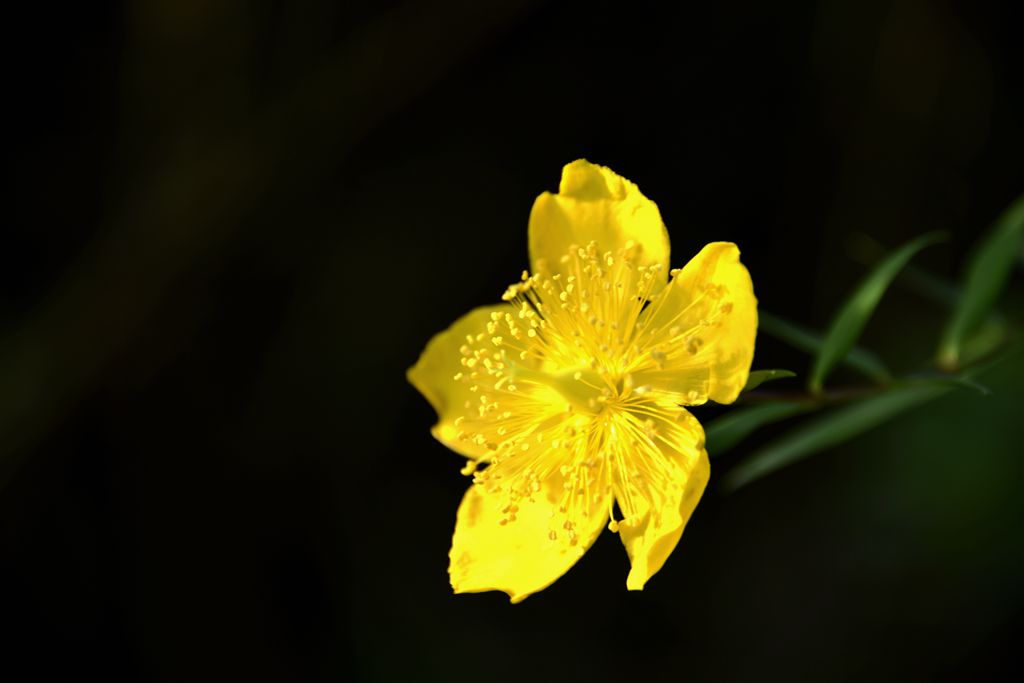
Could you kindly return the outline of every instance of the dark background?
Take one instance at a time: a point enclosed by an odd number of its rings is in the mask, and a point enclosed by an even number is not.
[[[427,339],[470,308],[493,301],[526,265],[526,221],[534,196],[557,187],[561,165],[581,156],[611,166],[659,204],[672,238],[675,267],[712,239],[739,242],[763,308],[820,328],[867,265],[863,235],[889,248],[928,230],[947,230],[951,239],[917,261],[952,281],[979,234],[1022,189],[1024,97],[1019,30],[1006,3],[882,2],[660,4],[503,2],[162,2],[22,6],[4,19],[7,191],[0,248],[0,612],[3,680],[101,675],[107,680],[449,681],[594,680],[919,680],[1015,677],[1024,601],[1024,505],[1020,453],[1024,363],[1020,354],[985,379],[994,396],[957,392],[899,421],[727,497],[714,486],[749,446],[715,463],[711,486],[673,557],[643,593],[626,593],[627,560],[617,538],[608,534],[556,585],[515,607],[501,594],[451,596],[445,567],[455,512],[465,486],[458,458],[428,436],[433,411],[403,378]],[[883,303],[862,341],[899,370],[921,369],[934,352],[946,311],[897,286]],[[754,366],[806,369],[807,359],[762,336]]]

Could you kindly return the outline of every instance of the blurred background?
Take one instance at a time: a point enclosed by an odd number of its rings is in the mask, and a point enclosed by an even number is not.
[[[106,680],[447,681],[600,680],[875,680],[1014,679],[1022,673],[1016,632],[1024,625],[1024,506],[1021,458],[1024,357],[1019,353],[983,379],[993,395],[958,391],[877,430],[726,496],[715,484],[763,435],[713,463],[712,483],[671,560],[643,593],[626,593],[627,559],[618,539],[606,533],[577,566],[551,588],[513,607],[502,593],[452,597],[445,572],[454,515],[468,480],[458,474],[462,461],[429,436],[434,413],[403,377],[430,336],[473,307],[494,301],[526,265],[526,220],[535,195],[557,188],[561,165],[580,157],[612,167],[658,203],[671,234],[675,267],[714,239],[739,243],[763,308],[820,329],[872,261],[864,237],[888,249],[928,230],[946,230],[951,238],[914,261],[953,283],[977,237],[1023,189],[1024,101],[1019,28],[1005,4],[937,1],[652,3],[415,0],[370,3],[163,0],[106,4],[19,4],[5,19],[8,182],[0,247],[0,606],[5,681],[101,674]],[[896,284],[860,340],[899,371],[922,370],[933,355],[948,311]],[[806,370],[809,359],[762,335],[754,367]],[[1008,316],[1023,300],[1020,268],[1003,301]],[[855,385],[859,378],[836,373],[836,386]]]

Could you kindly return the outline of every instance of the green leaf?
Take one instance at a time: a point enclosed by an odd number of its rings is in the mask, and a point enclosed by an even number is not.
[[[965,388],[970,389],[983,396],[988,396],[992,394],[992,390],[980,382],[974,379],[966,373],[959,375],[953,375],[936,372],[923,373],[915,374],[907,378],[910,382],[925,382],[939,384],[944,384],[952,388]]]
[[[823,338],[818,334],[804,327],[763,310],[759,310],[759,330],[786,343],[795,348],[809,354],[817,354],[823,346]],[[854,346],[841,362],[869,378],[879,382],[887,382],[890,378],[890,374],[879,358],[870,351]]]
[[[952,369],[961,365],[964,346],[992,310],[1009,274],[1024,237],[1024,196],[1021,196],[1001,215],[987,235],[979,244],[968,262],[962,284],[962,295],[944,331],[938,354],[940,366]]]
[[[705,432],[708,454],[712,457],[722,454],[730,450],[759,428],[811,410],[814,404],[807,401],[789,401],[769,403],[748,407],[738,408],[708,423]]]
[[[935,381],[893,388],[875,396],[844,406],[805,422],[779,439],[756,452],[734,468],[724,478],[723,485],[728,490],[735,490],[779,469],[859,435],[911,409],[952,391],[953,387],[946,381]]]
[[[935,380],[939,382],[944,382],[954,388],[965,388],[970,389],[983,396],[988,396],[992,395],[992,390],[987,386],[977,381],[965,376],[951,376],[951,377]]]
[[[796,373],[788,370],[780,369],[770,369],[768,370],[759,370],[750,372],[748,378],[747,382],[742,391],[744,392],[749,391],[759,386],[765,382],[785,378],[795,377]]]
[[[848,354],[893,279],[914,255],[923,249],[943,239],[941,235],[930,233],[913,240],[890,254],[877,265],[860,284],[840,310],[832,322],[813,364],[809,380],[809,388],[814,392],[819,392],[830,370]]]
[[[1008,325],[995,315],[990,315],[977,331],[970,335],[960,347],[959,364],[966,367],[972,365],[980,359],[989,357],[1006,342],[1009,337]]]
[[[960,297],[957,285],[911,263],[907,263],[895,279],[894,285],[902,285],[926,299],[945,308],[953,309]],[[868,235],[858,233],[851,236],[851,249],[856,252],[860,261],[870,267],[875,265],[887,255],[888,250]]]

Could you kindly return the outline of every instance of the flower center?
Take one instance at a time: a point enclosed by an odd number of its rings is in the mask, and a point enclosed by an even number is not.
[[[662,413],[645,395],[650,388],[635,385],[633,368],[653,362],[658,354],[643,341],[641,315],[659,278],[659,267],[636,264],[637,249],[632,243],[617,252],[601,252],[593,242],[584,248],[574,247],[561,259],[558,273],[524,273],[520,282],[508,288],[503,298],[509,305],[505,311],[493,311],[485,330],[467,337],[461,349],[463,370],[454,379],[467,383],[472,398],[465,403],[466,412],[455,421],[460,437],[486,449],[488,467],[476,473],[475,481],[493,492],[503,492],[505,522],[514,521],[519,502],[540,492],[542,482],[561,481],[557,508],[567,524],[591,513],[611,516],[612,482],[636,475],[644,460],[636,458],[655,439],[652,417]],[[571,525],[551,532],[572,544],[574,537]],[[471,463],[464,472],[473,474],[477,463]]]

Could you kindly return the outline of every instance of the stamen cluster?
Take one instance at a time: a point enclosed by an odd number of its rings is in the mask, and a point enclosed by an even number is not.
[[[619,527],[612,508],[617,501],[625,524],[633,524],[646,509],[657,515],[657,498],[678,490],[685,478],[662,450],[680,442],[680,430],[693,433],[692,417],[679,407],[704,401],[695,388],[684,391],[644,382],[666,368],[704,367],[702,331],[720,324],[732,309],[722,288],[711,284],[666,321],[659,314],[660,300],[653,295],[662,278],[659,266],[638,264],[639,247],[630,242],[617,252],[601,252],[593,241],[584,247],[573,246],[552,272],[542,264],[537,273],[526,273],[505,292],[506,311],[492,313],[484,331],[466,337],[460,349],[462,370],[453,378],[468,385],[471,397],[454,423],[460,440],[472,442],[490,454],[479,464],[472,460],[463,472],[501,500],[501,524],[515,523],[520,503],[540,494],[543,482],[556,477],[562,483],[548,537],[575,546],[578,542],[574,521],[596,514],[608,516],[613,532]],[[693,310],[705,314],[688,327],[679,321],[692,320]]]

